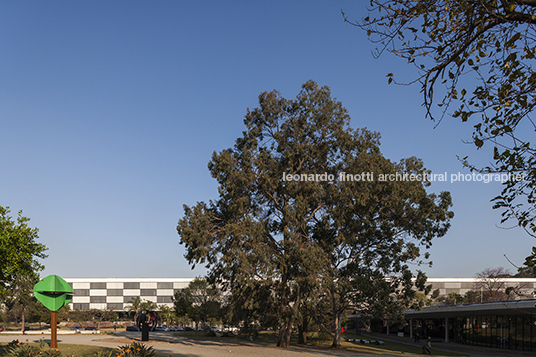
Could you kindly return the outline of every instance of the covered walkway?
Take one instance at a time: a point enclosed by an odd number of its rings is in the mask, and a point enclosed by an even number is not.
[[[409,335],[411,340],[418,334],[421,338],[431,336],[435,339],[439,339],[446,343],[451,342],[472,346],[522,351],[536,351],[536,299],[526,300],[498,302],[475,304],[428,307],[421,310],[405,310],[406,318],[409,322]]]

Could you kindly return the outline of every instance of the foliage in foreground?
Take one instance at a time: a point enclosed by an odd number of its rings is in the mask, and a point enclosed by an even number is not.
[[[420,83],[426,115],[439,121],[447,114],[473,124],[472,143],[479,149],[486,143],[492,147],[491,165],[479,169],[465,160],[463,164],[478,172],[487,173],[509,173],[519,178],[503,181],[503,191],[493,199],[494,208],[502,210],[502,224],[511,218],[536,239],[536,147],[534,143],[535,124],[533,114],[536,109],[536,73],[533,68],[536,55],[536,2],[523,0],[438,0],[432,1],[410,0],[371,0],[367,17],[360,21],[351,22],[343,12],[344,20],[365,30],[370,40],[378,45],[376,56],[389,52],[415,66],[417,73],[412,83]],[[524,263],[536,273],[536,247]],[[388,73],[388,83],[396,82],[393,73]]]
[[[147,346],[141,343],[137,342],[133,342],[133,343],[129,345],[119,346],[119,352],[118,357],[150,357],[155,356],[155,352],[152,346]]]
[[[62,355],[61,351],[57,348],[53,349],[48,346],[42,339],[38,345],[32,344],[22,343],[17,340],[14,340],[5,347],[6,357],[32,357],[36,356],[53,357],[61,357]],[[116,349],[101,349],[94,354],[97,357],[154,357],[156,354],[152,346],[147,346],[138,342],[131,343],[133,344],[121,346]],[[74,357],[76,354],[68,353],[66,356]]]
[[[17,340],[14,340],[8,344],[7,351],[7,357],[24,357],[43,356],[48,357],[57,356],[61,356],[61,352],[57,348],[53,349],[48,346],[42,339],[39,344],[40,345],[35,345],[22,343]]]

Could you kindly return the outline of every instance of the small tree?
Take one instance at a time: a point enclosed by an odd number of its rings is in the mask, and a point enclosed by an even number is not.
[[[174,310],[175,315],[179,318],[189,318],[192,314],[192,302],[188,293],[185,288],[176,292],[173,298]]]
[[[155,311],[159,308],[158,307],[157,303],[154,302],[149,300],[142,300],[140,304],[140,309],[142,310]]]
[[[474,285],[473,289],[477,294],[480,293],[480,302],[491,302],[508,300],[508,295],[506,292],[507,287],[504,279],[512,276],[511,272],[503,267],[496,268],[488,268],[476,274],[477,280]]]
[[[8,318],[16,323],[19,319],[24,330],[26,320],[30,313],[32,307],[36,304],[36,300],[32,295],[32,289],[37,281],[27,277],[18,277],[8,286],[6,288],[2,301],[6,308]]]
[[[173,323],[173,319],[172,321],[173,315],[174,315],[172,310],[169,306],[165,305],[159,305],[158,308],[158,314],[160,318],[161,321],[165,321],[166,325],[169,326]]]
[[[189,283],[188,287],[176,293],[174,297],[174,304],[175,314],[179,317],[187,317],[203,325],[207,324],[212,324],[217,321],[221,320],[222,307],[221,304],[221,295],[219,289],[209,285],[206,279],[196,278]]]
[[[125,305],[125,309],[129,315],[132,319],[144,308],[142,304],[143,304],[143,302],[141,298],[136,296],[137,297],[132,297],[127,303],[127,305]]]
[[[17,320],[20,318],[23,329],[29,308],[32,302],[32,290],[33,286],[39,279],[38,273],[45,267],[37,260],[47,258],[44,253],[47,249],[44,244],[36,243],[38,236],[38,232],[37,228],[30,228],[27,223],[30,219],[22,216],[22,211],[19,211],[18,216],[16,221],[11,218],[9,208],[0,206],[0,301],[7,307],[8,318]]]
[[[48,257],[44,253],[47,249],[45,245],[35,242],[38,237],[38,228],[29,228],[28,223],[30,219],[22,216],[22,211],[19,211],[16,221],[11,218],[9,207],[0,207],[0,297],[9,293],[7,289],[10,285],[12,293],[17,289],[12,286],[19,284],[27,284],[29,282],[38,281],[39,276],[38,273],[45,267],[37,260]]]
[[[454,305],[463,304],[467,301],[465,301],[465,297],[456,292],[452,292],[448,294],[445,300],[445,304],[448,305]]]

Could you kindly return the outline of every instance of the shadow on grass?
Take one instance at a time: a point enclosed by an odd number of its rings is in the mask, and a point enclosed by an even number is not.
[[[422,347],[418,346],[413,346],[395,342],[385,341],[383,345],[363,344],[359,340],[369,340],[372,338],[353,334],[345,334],[341,340],[341,351],[350,351],[358,353],[373,354],[383,355],[388,354],[394,355],[401,354],[411,354],[418,355],[422,354]],[[271,331],[261,331],[255,340],[251,334],[240,334],[234,337],[213,337],[207,336],[202,332],[188,332],[174,333],[175,336],[184,337],[197,343],[202,344],[205,342],[247,345],[254,345],[275,347],[277,342],[277,332]],[[298,338],[296,334],[292,334],[291,345],[293,348],[314,350],[319,351],[334,351],[331,347],[332,341],[329,335],[314,333],[308,333],[308,340],[306,345],[298,344]],[[432,355],[451,356],[463,356],[462,354],[452,353],[431,349]],[[359,342],[349,342],[348,339],[356,340]]]

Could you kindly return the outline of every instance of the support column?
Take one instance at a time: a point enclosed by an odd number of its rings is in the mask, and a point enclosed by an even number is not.
[[[387,320],[386,325],[386,335],[389,335],[389,320]]]
[[[413,318],[410,318],[410,338],[413,338]]]
[[[445,342],[449,342],[449,319],[447,316],[445,319]]]

